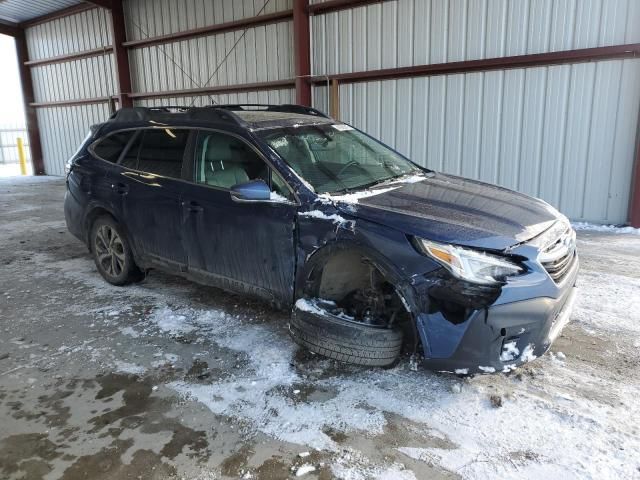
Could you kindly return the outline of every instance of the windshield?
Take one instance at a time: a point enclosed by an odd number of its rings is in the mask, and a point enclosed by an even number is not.
[[[347,192],[370,187],[405,175],[421,173],[420,169],[398,154],[364,134],[344,124],[323,124],[325,125],[302,126],[266,130],[258,133],[298,174],[313,187],[317,194]]]

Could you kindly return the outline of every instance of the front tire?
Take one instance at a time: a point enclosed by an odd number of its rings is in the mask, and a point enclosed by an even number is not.
[[[141,278],[142,274],[135,263],[131,248],[121,226],[110,217],[102,216],[95,220],[92,226],[90,238],[91,244],[91,249],[97,269],[103,278],[112,285],[121,286],[137,281]]]
[[[326,312],[322,314],[302,310],[295,308],[289,326],[290,334],[297,343],[313,352],[342,362],[360,365],[378,367],[387,367],[393,365],[401,353],[403,341],[403,331],[399,328],[380,328],[345,320]]]

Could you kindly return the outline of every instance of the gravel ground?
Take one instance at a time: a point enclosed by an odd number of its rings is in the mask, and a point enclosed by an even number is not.
[[[100,278],[85,247],[65,230],[62,208],[64,182],[58,178],[0,178],[0,479],[242,478],[271,479],[299,477],[312,479],[563,478],[640,478],[640,236],[634,233],[579,231],[581,261],[580,296],[572,321],[548,354],[508,376],[493,375],[462,379],[423,370],[411,371],[406,361],[389,370],[344,366],[297,349],[286,333],[287,315],[258,303],[156,272],[139,285],[123,288],[111,287]]]

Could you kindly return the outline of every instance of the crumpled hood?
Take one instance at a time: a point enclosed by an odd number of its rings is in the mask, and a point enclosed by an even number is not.
[[[351,215],[391,227],[407,233],[435,241],[488,249],[501,250],[533,238],[548,228],[561,217],[560,213],[544,201],[500,187],[458,177],[440,174],[435,174],[420,182],[404,184],[391,190],[382,189],[381,193],[358,198],[356,205],[340,202],[340,197],[335,197],[338,208]]]

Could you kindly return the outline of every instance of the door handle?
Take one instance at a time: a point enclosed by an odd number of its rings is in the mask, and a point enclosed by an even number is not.
[[[117,194],[123,195],[127,194],[129,190],[129,187],[125,184],[121,183],[111,184],[112,189],[116,191]]]
[[[188,212],[195,213],[203,212],[204,208],[196,202],[190,201],[192,202],[183,202],[182,204]]]

